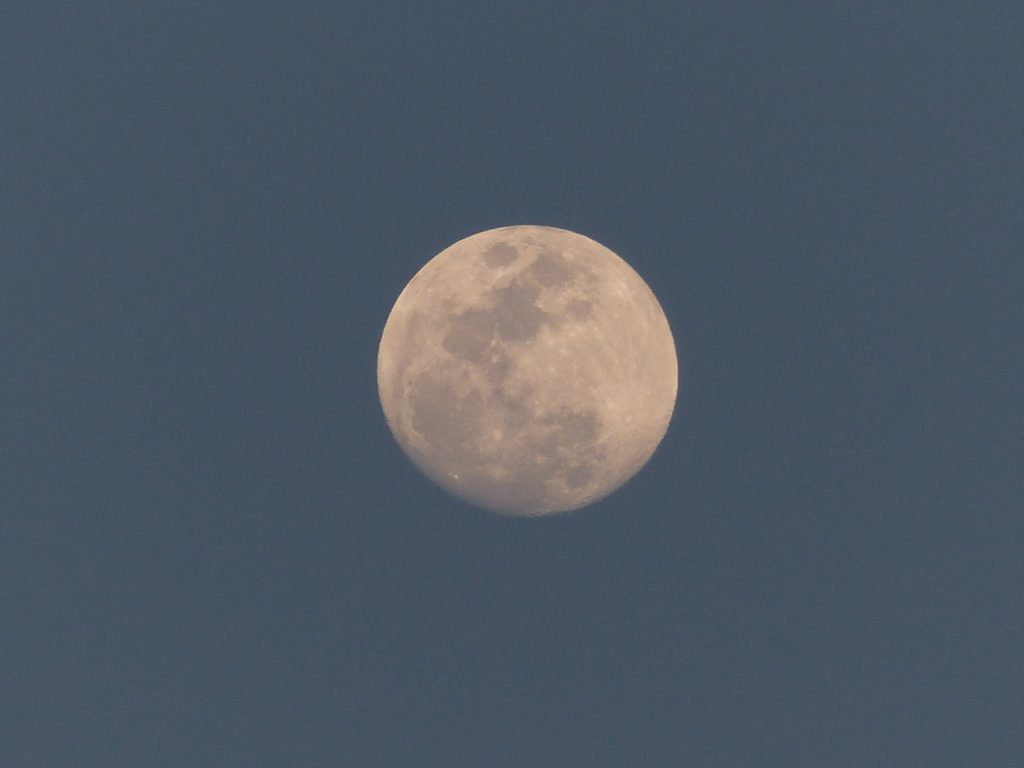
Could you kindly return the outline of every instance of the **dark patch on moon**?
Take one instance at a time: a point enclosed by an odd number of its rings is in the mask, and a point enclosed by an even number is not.
[[[489,248],[485,253],[483,257],[485,263],[488,267],[495,268],[504,267],[513,263],[518,257],[518,252],[515,247],[507,243],[496,243]]]
[[[540,292],[539,288],[514,281],[507,286],[490,292],[497,298],[493,309],[470,308],[459,313],[451,321],[450,326],[442,341],[443,348],[456,357],[471,362],[479,362],[491,346],[496,337],[506,341],[522,341],[534,337],[545,323],[550,321],[550,316],[535,305]]]
[[[494,334],[495,320],[493,311],[476,309],[467,309],[453,318],[448,331],[443,338],[442,347],[458,358],[471,361],[479,360],[490,345]]]
[[[485,374],[488,381],[497,388],[500,388],[502,384],[506,379],[512,368],[512,362],[506,353],[492,356],[487,362],[485,370]]]
[[[580,320],[587,319],[593,315],[593,306],[592,302],[573,297],[569,302],[567,308],[568,313],[573,319]]]
[[[496,330],[500,338],[511,341],[520,341],[534,337],[547,320],[549,316],[535,305],[540,292],[539,288],[522,284],[518,281],[514,281],[504,288],[494,291],[497,296],[497,301],[494,312]]]
[[[571,281],[575,270],[569,264],[561,254],[551,251],[544,251],[539,254],[534,262],[527,271],[540,284],[547,287],[556,287],[564,285]]]

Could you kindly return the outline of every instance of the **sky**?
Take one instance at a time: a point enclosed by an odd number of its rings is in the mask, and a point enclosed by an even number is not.
[[[0,15],[0,765],[28,768],[683,766],[1004,768],[1024,761],[1024,474],[1021,463],[1024,303],[1024,15],[1018,3],[745,2],[515,3],[371,1],[268,3],[6,1]],[[673,331],[681,370],[676,414],[658,451],[631,483],[588,509],[542,519],[501,518],[445,495],[412,467],[387,430],[375,389],[376,349],[390,308],[410,277],[439,250],[476,231],[519,222],[563,227],[594,238],[625,258],[657,293]]]

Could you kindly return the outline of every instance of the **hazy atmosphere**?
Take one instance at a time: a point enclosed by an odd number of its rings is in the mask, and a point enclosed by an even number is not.
[[[16,768],[437,768],[502,766],[1006,768],[1024,763],[1024,474],[1021,470],[1024,360],[1024,16],[1019,3],[494,3],[454,2],[140,3],[7,0],[0,11],[0,766]],[[679,369],[677,405],[661,447],[629,483],[590,507],[539,519],[501,517],[458,500],[424,478],[386,426],[375,379],[378,347],[391,306],[416,271],[443,248],[477,231],[531,223],[579,231],[624,257],[657,295],[674,336]]]

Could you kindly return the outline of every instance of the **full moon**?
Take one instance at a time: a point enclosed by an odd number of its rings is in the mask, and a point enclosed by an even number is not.
[[[487,230],[458,241],[427,262],[402,291],[387,320],[379,348],[377,374],[379,394],[387,424],[402,449],[420,470],[444,489],[473,504],[505,515],[537,516],[579,509],[608,495],[636,474],[650,458],[667,430],[676,400],[678,375],[675,346],[665,314],[646,282],[615,252],[582,235],[550,226],[520,225]]]

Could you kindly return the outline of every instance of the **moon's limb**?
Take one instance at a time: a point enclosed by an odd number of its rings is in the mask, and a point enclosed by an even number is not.
[[[632,477],[648,460],[666,432],[674,407],[677,389],[677,361],[671,331],[657,299],[637,273],[610,250],[581,235],[551,227],[517,226],[485,231],[455,243],[426,264],[402,291],[386,324],[378,355],[378,385],[385,418],[397,441],[415,464],[438,484],[470,502],[505,514],[538,515],[575,509],[602,498]]]

